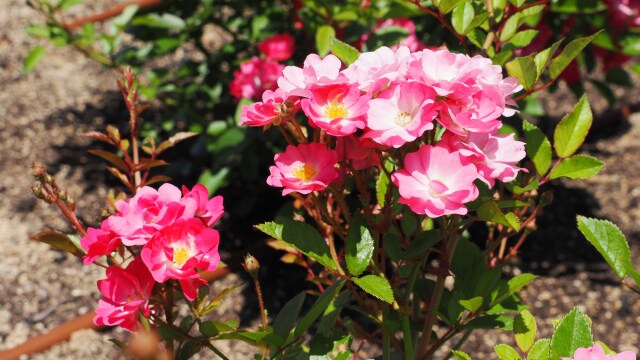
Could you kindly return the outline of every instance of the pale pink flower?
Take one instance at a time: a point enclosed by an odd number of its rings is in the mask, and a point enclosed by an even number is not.
[[[146,317],[150,316],[149,298],[150,298],[154,284],[154,280],[146,266],[142,262],[137,256],[125,269],[115,266],[110,266],[106,271],[107,279],[97,281],[98,288],[103,297],[99,301],[98,307],[95,312],[94,323],[100,326],[119,326],[129,331],[135,331],[139,326],[138,318],[140,313]]]
[[[408,205],[412,211],[418,214],[425,214],[432,218],[453,214],[465,215],[468,211],[464,204],[478,198],[479,192],[473,181],[478,177],[476,166],[471,164],[465,165],[459,152],[450,152],[444,147],[425,145],[417,151],[406,155],[404,161],[404,168],[392,174],[391,180],[398,187],[400,195],[399,203]]]
[[[380,158],[375,150],[379,145],[374,142],[370,139],[353,136],[338,137],[336,151],[339,157],[340,161],[351,161],[351,167],[355,170],[362,170],[370,167],[374,167],[380,165]]]
[[[296,114],[300,107],[300,101],[295,97],[288,97],[282,89],[276,89],[275,91],[267,90],[262,94],[262,102],[257,102],[250,105],[243,105],[240,117],[241,119],[240,125],[245,126],[265,126],[273,124],[279,125],[281,121],[285,121]]]
[[[586,348],[580,348],[575,351],[573,358],[569,358],[563,357],[562,360],[636,360],[636,354],[631,351],[625,351],[616,355],[606,355],[601,345],[596,342],[592,347]]]
[[[397,148],[420,137],[424,132],[434,128],[432,121],[437,114],[434,104],[435,93],[428,87],[416,82],[400,83],[385,91],[378,97],[370,101],[367,126],[368,130],[365,136],[380,144]]]
[[[313,125],[325,130],[331,135],[336,136],[344,136],[352,134],[358,129],[365,128],[369,97],[361,95],[360,91],[357,87],[346,84],[338,84],[336,85],[324,86],[309,91],[310,98],[301,100],[301,108],[311,121]]]
[[[83,259],[85,265],[92,264],[99,256],[110,254],[118,248],[122,243],[120,236],[113,232],[109,229],[107,221],[103,221],[100,229],[97,229],[89,227],[87,230],[87,235],[81,238],[80,243],[83,249],[87,251],[87,252]]]
[[[254,56],[252,59],[241,64],[239,69],[234,72],[234,78],[230,85],[230,92],[235,98],[238,101],[243,98],[259,100],[265,90],[275,90],[277,87],[277,79],[282,75],[283,65],[270,58],[266,58],[262,59]]]
[[[479,179],[485,182],[490,188],[494,186],[496,179],[501,181],[507,183],[515,179],[519,171],[528,171],[515,165],[526,156],[525,147],[525,143],[514,140],[514,134],[480,133],[471,133],[466,137],[461,137],[452,133],[447,132],[443,135],[442,140],[439,144],[446,147],[450,151],[459,151],[465,164],[474,164],[478,171]]]
[[[360,89],[369,93],[372,97],[378,92],[385,89],[393,82],[400,79],[405,75],[407,66],[407,61],[410,55],[410,50],[405,46],[401,46],[395,51],[387,47],[382,47],[372,52],[366,52],[361,54],[357,60],[344,71],[344,73],[351,83],[357,83]]]
[[[161,283],[169,279],[177,279],[180,283],[185,296],[189,301],[194,300],[197,295],[197,287],[207,284],[196,270],[203,270],[210,271],[215,270],[220,260],[218,251],[219,235],[217,231],[206,227],[199,219],[192,218],[187,220],[181,219],[161,229],[154,236],[143,248],[140,255],[144,263],[150,271],[154,279]]]
[[[143,187],[138,190],[135,196],[127,201],[121,200],[116,203],[117,214],[111,216],[105,220],[108,224],[109,229],[120,236],[123,244],[127,246],[144,245],[159,229],[172,223],[182,217],[188,218],[193,216],[193,214],[185,213],[185,206],[180,202],[182,195],[180,189],[171,184],[163,184],[158,190],[148,187]]]
[[[296,146],[288,145],[284,153],[276,154],[274,158],[275,166],[270,167],[270,175],[267,180],[268,184],[275,187],[284,187],[282,194],[286,195],[292,192],[298,192],[302,194],[308,194],[313,191],[319,191],[324,189],[334,180],[338,177],[338,172],[335,166],[338,159],[337,153],[333,150],[328,149],[325,144],[317,143],[309,143]]]
[[[185,213],[190,214],[194,214],[193,216],[200,219],[206,227],[212,227],[222,216],[224,212],[223,201],[223,196],[216,196],[211,199],[210,200],[207,188],[201,184],[196,184],[190,192],[187,187],[183,186],[182,189],[183,197],[181,201],[186,205]]]
[[[346,77],[340,71],[342,64],[340,60],[335,56],[331,54],[326,56],[322,59],[316,54],[309,54],[305,60],[302,68],[294,66],[287,66],[282,71],[282,76],[277,79],[277,85],[289,95],[308,97],[307,90],[317,86],[330,85],[347,82]]]
[[[445,50],[434,51],[426,49],[421,52],[414,54],[408,70],[409,78],[417,80],[430,87],[437,93],[437,101],[440,111],[439,122],[450,131],[462,136],[469,132],[490,132],[501,127],[500,115],[511,116],[516,112],[509,106],[515,106],[515,102],[507,97],[521,89],[516,79],[512,78],[502,79],[502,67],[492,64],[491,60],[480,56],[470,57],[463,54],[455,54]]]
[[[286,61],[292,56],[295,50],[295,38],[290,34],[285,33],[281,34],[277,34],[263,40],[258,44],[258,48],[265,56],[278,61]]]

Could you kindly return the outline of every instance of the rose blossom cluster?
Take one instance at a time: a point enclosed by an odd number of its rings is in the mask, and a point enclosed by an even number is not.
[[[479,193],[474,181],[479,180],[491,187],[497,181],[510,182],[522,169],[516,165],[525,156],[524,143],[515,140],[513,134],[506,135],[497,133],[502,124],[500,116],[513,116],[515,103],[508,97],[522,88],[515,78],[503,78],[502,69],[485,57],[455,54],[445,50],[412,52],[404,45],[395,50],[385,47],[361,54],[353,64],[343,69],[340,60],[332,54],[322,58],[313,53],[307,57],[302,67],[287,66],[278,80],[278,89],[263,96],[263,101],[244,107],[241,115],[242,125],[265,126],[277,125],[287,129],[299,130],[298,145],[290,144],[283,153],[276,155],[266,183],[283,189],[283,195],[293,192],[304,194],[325,189],[342,174],[380,165],[380,156],[398,154],[402,168],[392,174],[391,179],[400,192],[400,203],[408,205],[414,212],[434,217],[451,214],[467,214],[465,204],[477,198]],[[295,118],[298,109],[302,110],[312,128],[321,130],[316,142],[308,142]]]
[[[241,64],[239,69],[234,72],[234,78],[230,85],[230,93],[238,101],[243,98],[258,100],[266,90],[275,90],[277,86],[277,80],[285,66],[279,61],[286,61],[292,56],[295,50],[295,40],[292,35],[285,33],[275,35],[265,39],[258,44],[258,49],[266,57],[262,58],[255,56],[249,60]]]
[[[220,260],[218,251],[219,233],[211,228],[224,213],[221,195],[209,199],[207,189],[199,183],[190,190],[184,186],[181,190],[170,184],[164,184],[158,189],[142,186],[131,199],[117,201],[115,205],[117,213],[106,218],[102,223],[100,229],[88,228],[87,235],[81,239],[81,246],[87,251],[84,260],[85,264],[93,263],[100,256],[110,256],[114,251],[123,250],[125,246],[133,258],[125,268],[115,265],[106,268],[107,279],[98,281],[98,287],[102,295],[94,320],[97,325],[118,325],[132,332],[138,325],[139,312],[147,318],[150,314],[150,297],[155,283],[163,283],[169,279],[177,279],[186,298],[192,300],[196,299],[198,286],[207,285],[198,272],[215,270]]]

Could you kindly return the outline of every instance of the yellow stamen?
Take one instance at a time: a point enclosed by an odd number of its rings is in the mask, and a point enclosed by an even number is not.
[[[190,256],[189,252],[186,248],[182,247],[178,247],[174,249],[173,254],[173,260],[174,264],[180,267],[182,266],[189,260]]]
[[[293,175],[299,179],[304,181],[307,182],[313,180],[316,175],[319,171],[314,167],[312,166],[307,164],[303,164],[298,166],[293,169]]]
[[[395,122],[399,125],[403,127],[412,122],[413,119],[412,119],[411,115],[406,112],[402,111],[396,115]]]
[[[325,106],[324,111],[325,116],[326,116],[332,120],[339,118],[345,118],[348,114],[348,109],[346,109],[343,103],[338,101],[334,99]]]

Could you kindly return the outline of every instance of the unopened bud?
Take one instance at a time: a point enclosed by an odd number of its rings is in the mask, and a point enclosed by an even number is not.
[[[247,254],[247,255],[244,260],[244,265],[243,263],[244,268],[251,276],[254,280],[257,280],[260,266],[259,263],[256,258],[251,255],[252,254]]]
[[[32,193],[38,198],[43,199],[44,197],[43,191],[41,183],[36,183],[36,184],[32,186]]]

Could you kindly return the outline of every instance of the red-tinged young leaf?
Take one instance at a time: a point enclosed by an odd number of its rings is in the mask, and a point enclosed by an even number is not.
[[[81,134],[81,136],[89,137],[90,138],[108,143],[112,145],[116,145],[115,144],[106,134],[96,131],[92,131]]]
[[[132,185],[126,176],[123,174],[117,169],[113,167],[107,167],[107,170],[110,172],[120,180],[126,187],[131,188],[132,188]]]
[[[147,180],[144,185],[149,185],[157,183],[162,183],[171,182],[172,180],[170,177],[162,175],[156,175]]]
[[[130,166],[121,158],[115,154],[107,151],[101,150],[89,150],[89,153],[93,154],[107,161],[121,170],[127,173],[129,173],[131,170]]]
[[[163,141],[156,149],[156,155],[161,153],[180,142],[187,139],[198,135],[200,133],[194,132],[179,132],[171,137],[167,140]]]
[[[153,168],[161,166],[165,166],[169,164],[165,161],[163,160],[145,158],[141,159],[138,165],[133,168],[133,171],[139,171]]]
[[[42,242],[48,244],[54,248],[68,252],[76,256],[81,257],[85,253],[80,244],[78,236],[71,236],[57,231],[51,230],[45,230],[37,233],[31,236],[30,239],[36,241]]]
[[[117,127],[112,125],[108,125],[106,128],[107,134],[108,135],[110,139],[112,139],[114,143],[119,143],[121,139],[119,131]]]

